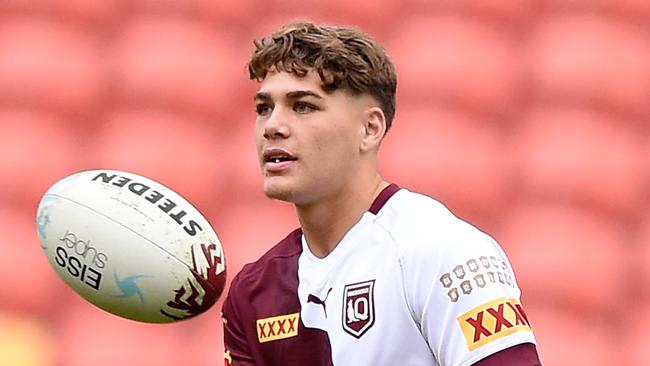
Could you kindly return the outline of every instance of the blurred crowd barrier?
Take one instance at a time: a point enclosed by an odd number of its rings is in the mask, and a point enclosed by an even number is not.
[[[40,197],[54,181],[82,169],[109,168],[132,171],[157,180],[184,194],[210,219],[224,241],[230,277],[298,225],[291,206],[264,198],[252,136],[256,84],[247,79],[246,64],[254,40],[294,18],[359,26],[383,42],[396,64],[399,76],[398,115],[381,151],[381,170],[388,180],[438,198],[459,215],[495,237],[507,251],[523,291],[523,302],[535,330],[543,363],[549,365],[650,365],[650,197],[650,2],[643,0],[461,0],[449,1],[427,0],[217,0],[4,0],[0,2],[0,344],[0,366],[206,365],[220,364],[222,356],[221,303],[199,318],[171,325],[147,325],[120,319],[95,308],[68,289],[49,266],[37,242],[35,212]]]

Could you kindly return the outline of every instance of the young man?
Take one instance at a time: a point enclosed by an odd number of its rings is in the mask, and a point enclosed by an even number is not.
[[[384,181],[378,172],[377,155],[381,142],[390,126],[395,112],[396,77],[394,67],[382,47],[365,34],[353,29],[296,22],[257,42],[249,65],[250,77],[262,83],[254,99],[257,112],[255,134],[266,196],[294,203],[301,225],[254,263],[246,265],[234,279],[223,307],[223,315],[226,364],[240,366],[293,365],[539,365],[532,329],[520,303],[520,292],[505,254],[492,238],[452,215],[441,203]]]

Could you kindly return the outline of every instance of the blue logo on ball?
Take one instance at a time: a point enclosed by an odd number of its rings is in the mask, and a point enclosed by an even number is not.
[[[120,279],[116,272],[114,273],[114,277],[117,285],[123,294],[116,296],[122,298],[128,298],[136,295],[140,298],[140,303],[143,304],[144,302],[143,294],[142,293],[136,282],[139,278],[146,277],[145,275],[134,275],[126,277],[127,278]]]
[[[39,214],[37,218],[37,224],[38,232],[41,238],[47,239],[47,227],[51,222],[49,214],[49,209],[51,205],[54,201],[58,200],[58,197],[46,195],[41,203],[41,208]],[[42,240],[41,242],[41,246],[43,249],[47,249],[47,247]]]

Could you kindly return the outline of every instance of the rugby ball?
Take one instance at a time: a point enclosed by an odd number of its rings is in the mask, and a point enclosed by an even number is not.
[[[98,307],[121,317],[149,323],[169,323],[193,317],[206,311],[218,300],[225,286],[226,266],[223,248],[215,231],[203,215],[183,197],[161,184],[139,175],[115,170],[94,170],[80,172],[67,177],[54,184],[42,197],[37,212],[37,230],[41,245],[52,267],[61,278],[82,297]]]

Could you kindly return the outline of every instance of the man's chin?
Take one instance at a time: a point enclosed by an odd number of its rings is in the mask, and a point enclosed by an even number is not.
[[[265,182],[264,187],[264,192],[266,196],[270,198],[288,202],[294,202],[295,196],[294,191],[289,187],[285,184],[278,184],[281,182]]]

